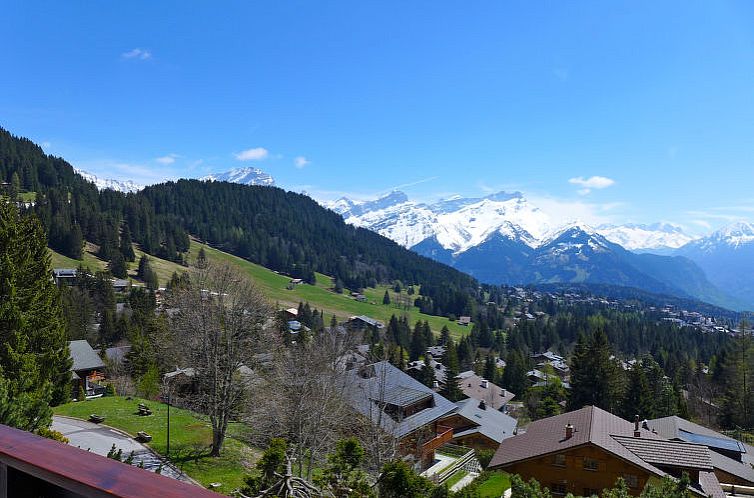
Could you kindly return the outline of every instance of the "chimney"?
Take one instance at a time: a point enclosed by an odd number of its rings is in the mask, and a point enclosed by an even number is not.
[[[482,379],[481,384],[482,388],[488,388],[489,381],[485,379]]]
[[[478,406],[478,408],[482,410],[486,410],[486,402],[483,400],[481,400]]]
[[[504,388],[502,388],[501,392],[501,396],[504,398],[506,395],[506,389]]]
[[[565,428],[565,439],[567,440],[571,438],[573,434],[574,428],[572,424],[570,423],[568,423]]]
[[[635,422],[634,437],[640,437],[641,435],[639,424],[639,416],[637,413],[635,416]]]

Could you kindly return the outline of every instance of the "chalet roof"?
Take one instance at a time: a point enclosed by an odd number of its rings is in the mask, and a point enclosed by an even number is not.
[[[494,409],[489,408],[483,409],[479,407],[480,402],[470,398],[456,403],[457,407],[455,414],[459,415],[478,427],[470,429],[465,431],[455,432],[454,436],[462,436],[477,432],[498,443],[505,439],[512,437],[518,424],[517,420]]]
[[[507,466],[514,463],[564,451],[576,447],[588,444],[594,445],[622,460],[642,469],[651,474],[662,477],[667,475],[655,465],[661,465],[657,460],[653,463],[642,458],[648,454],[643,445],[662,444],[651,441],[669,442],[648,430],[640,427],[638,439],[634,437],[634,424],[593,406],[588,406],[578,410],[532,422],[525,433],[505,440],[501,443],[490,464],[491,468]],[[709,458],[702,463],[701,452],[708,450],[699,446],[677,441],[676,452],[663,451],[662,466],[684,467],[692,463],[685,454],[691,453],[700,459],[695,464],[696,468],[711,469]],[[641,443],[631,446],[626,443],[626,438],[648,440],[648,443]],[[573,435],[566,439],[565,427],[569,424],[573,425]],[[704,494],[718,495],[719,486],[714,489],[705,490]]]
[[[61,278],[73,278],[77,276],[77,269],[69,268],[57,268],[53,269],[53,273],[54,277]]]
[[[495,410],[499,410],[511,401],[515,396],[515,394],[492,383],[475,374],[472,370],[458,374],[459,381],[459,385],[465,396],[478,401],[484,400],[489,407]]]
[[[371,326],[378,328],[383,328],[384,324],[380,321],[364,315],[357,316],[352,316],[349,321],[361,321]]]
[[[751,464],[754,460],[754,448],[725,435],[708,428],[676,416],[671,416],[645,421],[644,425],[650,429],[655,431],[664,438],[681,440],[705,445],[711,449],[710,453],[713,467],[740,478],[754,484],[754,468]],[[716,450],[732,451],[742,453],[742,463],[736,460],[720,453]]]
[[[73,363],[71,370],[75,372],[77,371],[103,369],[105,367],[104,363],[97,353],[93,349],[86,340],[69,341],[69,350]]]
[[[655,465],[687,468],[699,470],[713,470],[710,453],[707,447],[683,442],[660,439],[651,439],[629,436],[612,436],[615,440],[645,461]]]
[[[399,439],[414,431],[437,420],[455,409],[455,405],[386,361],[382,361],[357,369],[346,371],[342,376],[350,405],[357,411],[379,425],[387,432]],[[380,405],[387,403],[404,406],[432,397],[432,406],[400,420],[395,420],[381,411]]]

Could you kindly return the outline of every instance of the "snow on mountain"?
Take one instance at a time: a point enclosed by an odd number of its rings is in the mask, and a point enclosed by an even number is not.
[[[87,180],[95,184],[96,187],[100,190],[108,189],[120,192],[129,193],[133,193],[141,190],[145,187],[130,180],[121,181],[112,179],[104,179],[85,171],[76,169],[75,171]]]
[[[325,205],[343,216],[347,223],[375,231],[406,247],[411,247],[433,236],[440,246],[457,254],[476,246],[496,234],[515,240],[519,240],[532,247],[551,229],[549,217],[531,204],[519,193],[508,193],[502,192],[481,198],[462,198],[457,196],[429,204],[413,202],[402,192],[395,191],[373,201],[353,201],[345,197]]]
[[[754,224],[742,221],[730,224],[714,232],[709,236],[696,241],[693,245],[698,249],[702,251],[710,251],[720,247],[726,247],[736,249],[748,244],[754,242]]]
[[[610,241],[620,245],[629,250],[638,251],[673,249],[679,248],[692,241],[695,238],[683,232],[682,228],[669,223],[656,223],[651,225],[635,224],[611,225],[602,225],[597,228],[598,232]]]
[[[276,186],[273,177],[269,174],[257,168],[249,167],[237,168],[221,173],[212,173],[199,179],[203,181],[222,181],[247,185]]]

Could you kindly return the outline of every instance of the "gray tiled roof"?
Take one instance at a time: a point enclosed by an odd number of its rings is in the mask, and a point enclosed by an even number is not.
[[[671,416],[646,421],[644,422],[650,429],[655,431],[664,438],[686,440],[689,434],[694,434],[706,437],[719,439],[724,441],[737,442],[736,440],[711,429],[676,416]],[[750,464],[754,462],[754,455],[750,446],[739,443],[745,453],[742,456],[743,463],[711,450],[712,465],[716,468],[754,484],[754,467]]]
[[[474,429],[470,429],[460,432],[455,432],[453,436],[462,436],[475,432],[479,433],[498,443],[508,438],[513,436],[518,423],[517,420],[496,410],[490,408],[484,409],[479,408],[479,401],[472,399],[468,399],[455,403],[458,407],[455,413],[472,423],[478,426]]]
[[[69,346],[70,356],[73,360],[73,365],[71,370],[76,371],[100,369],[103,369],[105,366],[102,360],[92,348],[86,340],[69,341]]]
[[[387,432],[398,438],[402,437],[422,427],[435,421],[454,410],[456,405],[384,360],[359,369],[353,369],[346,372],[342,376],[350,405],[357,411],[382,427]],[[380,410],[380,403],[407,403],[411,400],[417,401],[433,397],[433,406],[420,411],[406,418],[395,420]]]
[[[459,385],[465,396],[480,401],[484,400],[488,406],[495,410],[499,410],[511,401],[515,396],[515,394],[492,383],[487,380],[487,387],[483,387],[483,378],[477,375],[472,371],[468,371],[458,374]]]
[[[651,439],[629,436],[612,436],[615,440],[645,461],[654,465],[687,468],[701,470],[713,470],[709,449],[705,446],[661,439]]]

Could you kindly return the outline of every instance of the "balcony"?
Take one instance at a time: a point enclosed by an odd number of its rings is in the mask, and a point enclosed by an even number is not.
[[[438,448],[450,442],[453,437],[453,429],[450,427],[438,425],[437,430],[437,435],[433,438],[422,445],[422,454],[429,454],[433,452]]]
[[[175,480],[70,446],[7,426],[0,425],[0,498],[31,496],[43,496],[47,498],[141,498],[148,497],[175,498],[193,497],[200,498],[217,498],[218,495],[205,489]]]

